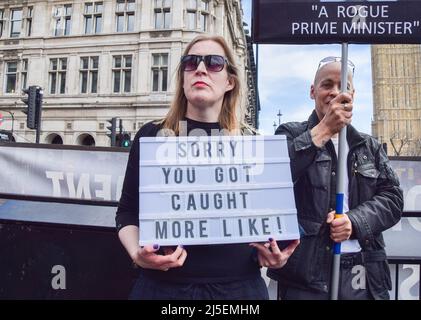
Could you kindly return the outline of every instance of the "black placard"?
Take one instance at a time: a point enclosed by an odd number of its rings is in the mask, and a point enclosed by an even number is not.
[[[336,43],[385,44],[402,44],[421,43],[421,0],[371,1],[329,1],[295,0],[253,0],[252,34],[254,42],[264,44],[321,44]]]

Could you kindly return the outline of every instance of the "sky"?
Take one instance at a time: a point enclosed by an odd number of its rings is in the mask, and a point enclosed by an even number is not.
[[[279,120],[277,115],[280,109],[282,114],[281,122],[296,121],[306,121],[314,108],[314,101],[310,99],[310,87],[313,81],[316,70],[320,60],[328,56],[341,56],[341,45],[336,44],[332,45],[259,45],[258,77],[258,84],[261,106],[259,126],[259,132],[263,134],[274,134],[274,121],[277,125]],[[348,57],[355,65],[354,85],[355,89],[353,119],[352,124],[357,130],[371,134],[371,121],[373,112],[372,91],[371,56],[370,45],[348,45],[349,50]],[[252,0],[242,0],[244,15],[244,20],[248,25],[251,33],[251,6]]]

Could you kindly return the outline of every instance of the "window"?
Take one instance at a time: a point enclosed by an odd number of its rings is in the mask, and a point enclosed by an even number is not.
[[[64,94],[66,90],[66,80],[67,62],[67,58],[53,58],[55,59],[50,59],[49,82],[50,94]]]
[[[28,65],[28,61],[29,60],[26,59],[22,60],[21,75],[21,89],[26,89],[27,87],[27,79]]]
[[[152,91],[156,92],[159,91],[167,91],[168,83],[168,54],[153,54],[152,57],[153,62],[152,65]]]
[[[12,8],[10,18],[11,16],[10,23],[10,37],[14,38],[16,37],[20,37],[21,30],[22,24],[22,10],[21,8],[19,9],[13,9]]]
[[[113,93],[127,92],[131,92],[131,85],[132,63],[132,56],[128,55],[124,56],[113,56]]]
[[[11,61],[6,63],[6,89],[6,93],[14,93],[16,92],[17,84],[17,61]]]
[[[33,11],[33,7],[29,7],[27,8],[26,21],[26,36],[29,37],[31,36],[32,32],[32,23]]]
[[[209,28],[209,1],[201,0],[188,0],[187,6],[186,17],[186,27],[191,30],[194,30],[198,28],[198,19],[200,19],[200,30],[206,32]]]
[[[98,57],[82,57],[81,60],[80,73],[81,89],[81,93],[97,93],[98,79]]]
[[[5,93],[14,93],[18,92],[22,89],[26,88],[27,84],[28,60],[24,59],[20,61],[7,61],[5,64]]]
[[[208,31],[209,27],[209,1],[207,1],[201,0],[200,3],[201,6],[200,11],[200,30],[204,32]]]
[[[65,6],[60,6],[55,8],[54,14],[55,22],[55,28],[54,35],[57,36],[63,36],[70,35],[71,29],[71,21],[72,9],[72,5],[63,5]]]
[[[135,0],[117,0],[116,15],[116,31],[119,32],[130,32],[134,31],[135,4]]]
[[[101,2],[91,2],[89,3],[85,3],[84,20],[85,27],[84,28],[84,33],[87,34],[92,34],[101,33],[102,29],[102,19],[103,3]]]
[[[154,3],[155,26],[155,29],[169,29],[171,24],[171,1],[173,0],[155,0]]]
[[[187,21],[186,25],[189,30],[195,30],[197,27],[197,18],[196,14],[197,10],[197,0],[189,0],[187,4],[187,18],[186,16]]]
[[[0,36],[1,38],[3,34],[4,24],[5,26],[4,14],[4,10],[2,9],[0,9]]]

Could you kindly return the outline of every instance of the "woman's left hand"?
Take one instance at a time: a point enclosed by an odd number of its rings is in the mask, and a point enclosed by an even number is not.
[[[260,266],[265,267],[277,269],[281,268],[287,263],[288,259],[292,254],[301,241],[299,240],[293,240],[285,249],[281,250],[279,248],[276,241],[270,237],[269,241],[263,244],[259,243],[250,243],[250,247],[251,246],[257,249],[258,261]]]

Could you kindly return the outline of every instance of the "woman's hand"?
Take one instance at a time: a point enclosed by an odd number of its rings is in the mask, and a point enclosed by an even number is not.
[[[276,241],[272,238],[268,239],[270,241],[263,244],[259,243],[252,243],[249,245],[257,249],[259,266],[277,269],[281,268],[287,263],[288,259],[292,254],[297,246],[298,246],[301,241],[297,240],[292,241],[285,249],[281,250],[279,248]]]
[[[187,256],[187,252],[182,246],[178,246],[175,250],[169,248],[165,248],[164,251],[165,255],[155,254],[159,249],[159,245],[147,245],[143,247],[139,247],[136,253],[132,257],[134,263],[143,268],[148,269],[153,269],[158,270],[167,271],[171,268],[177,268],[183,266]]]

